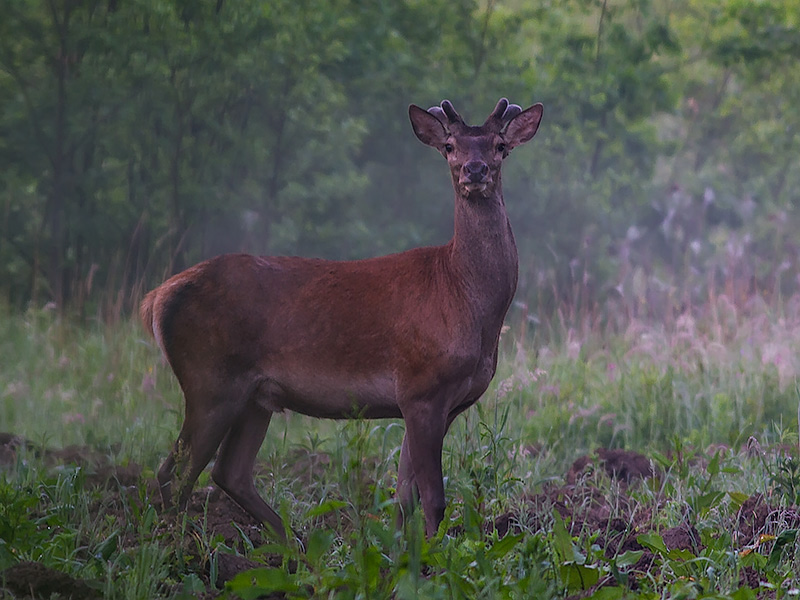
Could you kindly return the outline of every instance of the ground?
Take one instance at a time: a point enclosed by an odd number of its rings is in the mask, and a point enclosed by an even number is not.
[[[695,556],[702,548],[701,537],[692,526],[657,529],[659,504],[645,504],[632,498],[627,489],[655,475],[651,461],[635,452],[599,448],[594,455],[578,458],[564,478],[565,485],[554,485],[522,499],[517,510],[508,512],[486,524],[487,532],[494,530],[501,536],[511,532],[548,528],[542,518],[557,511],[571,535],[594,534],[594,541],[609,558],[630,550],[643,552],[632,571],[644,573],[653,565],[654,555],[637,541],[639,535],[657,530],[668,550],[690,550]],[[103,455],[84,447],[71,447],[60,450],[40,449],[18,436],[0,433],[0,465],[13,465],[21,448],[40,456],[50,465],[73,464],[85,467],[88,483],[106,490],[93,508],[123,523],[128,516],[127,506],[147,497],[162,519],[164,530],[176,535],[176,518],[163,515],[154,481],[143,481],[142,470],[137,464],[114,465]],[[217,488],[212,486],[195,489],[187,512],[203,523],[208,537],[221,536],[227,546],[240,552],[247,543],[257,547],[268,542],[259,525]],[[8,567],[0,576],[5,592],[20,598],[100,598],[99,583],[77,579],[37,562],[23,561]],[[800,526],[800,512],[771,506],[761,495],[754,495],[745,500],[738,513],[733,538],[741,549],[753,543],[777,515],[789,527]],[[223,584],[240,572],[265,565],[234,554],[217,552],[218,585]],[[607,494],[592,483],[597,476],[612,478],[617,493]],[[739,583],[757,587],[757,575],[752,569],[742,568]],[[196,531],[187,527],[183,543],[188,547],[195,543]],[[210,586],[197,597],[214,598],[219,592]],[[208,564],[196,564],[198,569],[208,582]],[[593,588],[615,583],[601,579]],[[314,455],[313,461],[327,460],[326,456]],[[131,537],[120,544],[135,544],[135,538]],[[143,484],[149,492],[144,496],[139,492]],[[590,595],[591,589],[573,598]],[[635,588],[636,580],[632,577],[630,585]],[[124,502],[121,494],[129,494]]]

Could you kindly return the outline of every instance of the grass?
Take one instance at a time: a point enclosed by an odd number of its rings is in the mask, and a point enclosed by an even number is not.
[[[0,473],[0,570],[33,561],[91,584],[101,598],[188,598],[217,593],[223,555],[241,555],[263,566],[228,579],[219,593],[232,597],[399,598],[776,598],[797,596],[799,584],[796,505],[800,499],[800,460],[797,449],[800,304],[789,301],[779,310],[759,305],[742,311],[722,297],[668,326],[632,321],[613,335],[596,327],[560,325],[556,335],[528,330],[513,322],[503,337],[498,375],[481,402],[454,423],[445,445],[444,466],[449,504],[446,525],[434,539],[425,541],[419,513],[402,531],[395,530],[393,492],[403,424],[392,421],[325,422],[291,414],[275,416],[260,455],[259,489],[305,539],[305,553],[295,547],[255,546],[243,532],[238,546],[221,537],[198,519],[184,519],[177,529],[165,527],[145,487],[174,440],[182,415],[182,399],[175,380],[137,324],[74,327],[47,310],[0,316],[0,431],[16,434],[43,448],[87,447],[116,464],[141,464],[143,474],[137,489],[124,493],[90,484],[91,468],[51,462],[31,449],[18,451]],[[660,472],[658,476],[629,485],[603,473],[596,458],[567,486],[566,476],[574,460],[601,447],[641,452]],[[609,549],[608,541],[623,519],[629,528],[645,511],[649,516],[635,547]],[[751,532],[743,526],[743,506],[762,494],[772,515]],[[690,549],[669,547],[667,532],[682,527],[696,531],[700,544]],[[504,537],[490,525],[505,517],[513,525]],[[601,499],[605,521],[591,520]]]

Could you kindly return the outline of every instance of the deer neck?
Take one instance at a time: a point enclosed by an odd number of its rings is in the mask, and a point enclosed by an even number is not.
[[[456,194],[454,234],[452,241],[452,264],[476,310],[483,315],[497,313],[500,326],[516,290],[518,274],[518,256],[515,242],[499,185],[494,194],[486,198],[474,199]]]

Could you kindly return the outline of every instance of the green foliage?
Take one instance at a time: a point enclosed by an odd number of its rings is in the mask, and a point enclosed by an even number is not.
[[[469,530],[459,540],[438,536],[431,541],[424,538],[424,527],[420,519],[416,519],[406,531],[406,539],[399,535],[393,526],[379,520],[372,520],[348,538],[338,542],[342,545],[336,564],[329,564],[326,558],[337,535],[332,531],[314,530],[310,536],[304,553],[286,548],[283,568],[259,568],[238,574],[225,587],[230,596],[245,599],[282,591],[289,598],[328,597],[332,594],[339,598],[523,598],[548,593],[553,587],[546,582],[544,570],[547,558],[544,544],[536,536],[523,545],[523,535],[508,535],[502,538],[482,540],[479,531]],[[514,573],[510,578],[507,569]]]
[[[795,457],[789,456],[777,456],[775,459],[774,470],[771,470],[772,473],[771,478],[779,492],[792,504],[800,504],[800,463]]]
[[[60,4],[2,0],[0,31],[0,229],[0,289],[4,303],[18,309],[54,301],[59,308],[113,319],[132,309],[142,290],[197,260],[226,250],[352,258],[443,242],[451,235],[451,190],[445,167],[413,138],[405,116],[408,103],[431,105],[448,96],[469,121],[480,121],[501,94],[521,104],[544,101],[545,119],[536,143],[518,150],[506,166],[506,196],[521,253],[520,298],[545,319],[566,300],[571,310],[605,310],[612,323],[619,309],[662,315],[706,297],[709,281],[727,281],[744,292],[793,293],[797,223],[798,117],[792,106],[798,91],[798,8],[791,0],[657,3],[642,0],[448,1],[390,3],[335,1],[218,2],[189,7],[179,0]],[[664,307],[640,295],[643,280],[661,285]]]
[[[560,288],[581,278],[574,261],[602,283],[608,274],[608,256],[598,250],[625,236],[625,232],[633,223],[631,218],[645,202],[657,158],[666,152],[658,139],[655,116],[672,110],[676,99],[667,79],[667,68],[680,48],[666,18],[645,2],[552,2],[537,11],[537,40],[531,45],[535,78],[532,82],[546,108],[547,127],[542,127],[536,168],[520,178],[516,171],[510,179],[512,192],[533,201],[510,205],[512,212],[519,213],[533,245],[524,249],[543,261],[548,254],[554,255]]]
[[[20,556],[28,556],[34,548],[39,547],[45,542],[48,536],[39,532],[36,522],[30,518],[30,510],[38,504],[38,498],[32,494],[20,489],[4,479],[0,488],[0,529],[0,568],[6,568],[18,560]]]

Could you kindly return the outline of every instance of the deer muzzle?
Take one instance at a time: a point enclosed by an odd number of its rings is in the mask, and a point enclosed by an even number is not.
[[[486,183],[489,170],[488,165],[482,161],[473,160],[464,164],[463,169],[462,178],[465,184],[473,183]]]
[[[490,182],[489,171],[488,165],[482,161],[474,160],[466,163],[462,166],[459,182],[469,195],[478,194],[483,194],[487,188]]]

